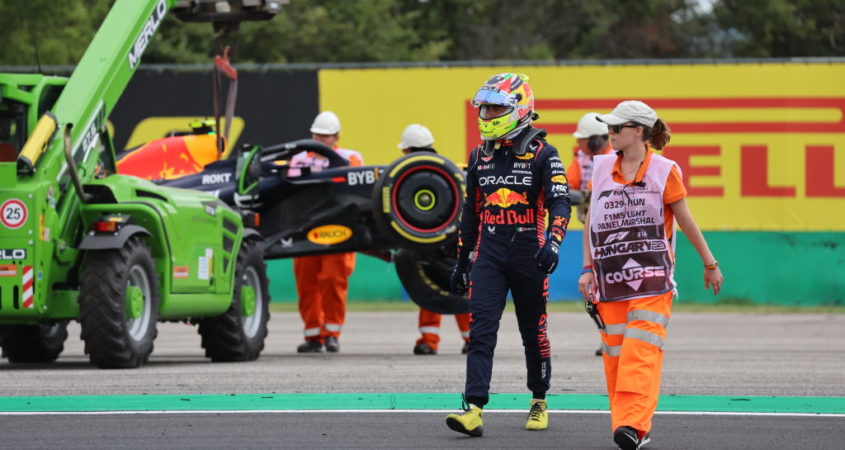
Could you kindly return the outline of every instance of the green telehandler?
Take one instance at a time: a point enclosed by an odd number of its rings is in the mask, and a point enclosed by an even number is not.
[[[141,55],[166,14],[172,11],[184,20],[213,22],[216,30],[229,30],[241,21],[270,19],[285,1],[251,0],[117,0],[69,78],[32,74],[0,74],[0,345],[9,362],[53,362],[63,350],[69,320],[79,320],[86,352],[94,365],[104,368],[132,368],[144,364],[152,353],[157,321],[181,321],[197,324],[206,356],[213,361],[247,361],[259,357],[267,332],[269,294],[259,235],[249,224],[251,219],[225,205],[214,196],[196,191],[161,187],[141,179],[116,173],[114,148],[106,120],[140,62]]]

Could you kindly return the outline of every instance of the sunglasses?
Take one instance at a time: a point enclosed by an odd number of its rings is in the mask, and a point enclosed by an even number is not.
[[[633,124],[623,124],[619,125],[608,125],[608,129],[615,134],[620,132],[622,128],[635,128],[640,127],[643,125]]]

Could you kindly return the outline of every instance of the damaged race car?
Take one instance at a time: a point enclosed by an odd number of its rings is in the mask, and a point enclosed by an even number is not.
[[[177,174],[162,165],[157,156],[166,147],[172,160],[173,149],[182,148],[186,154],[175,158],[184,161],[207,160],[208,156],[198,157],[189,151],[197,146],[180,141],[195,139],[204,132],[163,138],[124,154],[118,163],[119,172],[151,179],[158,184],[211,192],[228,205],[238,208],[263,236],[264,259],[275,259],[331,253],[360,252],[394,262],[399,279],[413,301],[422,307],[438,313],[451,314],[468,312],[468,298],[449,294],[449,278],[455,262],[457,231],[464,190],[464,172],[446,158],[434,153],[413,153],[403,156],[387,166],[352,166],[332,149],[314,140],[306,139],[262,148],[246,145],[227,158],[204,165],[201,171],[185,170]],[[312,152],[328,160],[328,166],[319,171],[307,167],[290,167],[289,161],[299,152]]]

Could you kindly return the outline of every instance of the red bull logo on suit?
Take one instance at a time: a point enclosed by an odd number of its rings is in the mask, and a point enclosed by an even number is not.
[[[485,195],[485,202],[484,206],[495,205],[504,209],[516,204],[528,204],[526,191],[521,194],[506,188],[500,188],[492,194]]]
[[[506,188],[500,188],[491,194],[485,194],[485,201],[484,206],[489,206],[494,205],[502,208],[498,213],[494,213],[486,209],[482,212],[482,223],[487,224],[517,225],[518,224],[532,224],[535,220],[535,213],[533,208],[521,213],[514,210],[506,209],[519,204],[528,205],[527,192],[519,193]]]

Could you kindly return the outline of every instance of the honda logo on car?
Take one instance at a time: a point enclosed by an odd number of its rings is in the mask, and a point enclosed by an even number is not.
[[[27,254],[26,249],[0,249],[0,260],[22,260],[26,258]]]
[[[604,277],[607,284],[614,284],[624,282],[634,290],[638,290],[641,284],[645,278],[661,278],[666,276],[665,268],[661,266],[642,266],[630,257],[620,271],[606,273]]]
[[[491,176],[485,176],[479,177],[479,186],[485,186],[489,184],[498,185],[515,185],[530,186],[532,182],[532,178],[530,175],[520,176],[513,175],[501,176],[489,175]]]
[[[345,226],[339,225],[324,225],[311,229],[307,234],[307,239],[314,244],[325,245],[329,245],[341,243],[351,238],[353,233],[351,229]]]

